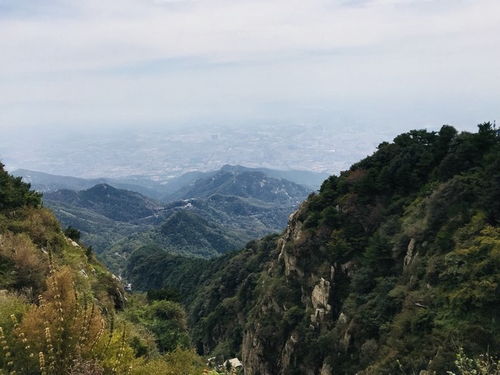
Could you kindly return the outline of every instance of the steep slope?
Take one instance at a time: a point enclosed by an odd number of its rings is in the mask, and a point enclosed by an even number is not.
[[[216,249],[220,252],[226,252],[234,249],[235,244],[226,238],[224,231],[221,227],[207,221],[188,210],[182,210],[174,213],[161,225],[160,232],[172,241],[177,246],[183,247],[204,246],[210,247]]]
[[[132,234],[138,234],[152,229],[159,220],[158,216],[162,208],[159,204],[137,193],[114,188],[108,185],[97,185],[89,189],[81,191],[61,190],[44,195],[44,204],[55,212],[56,216],[64,226],[75,228],[81,232],[81,239],[83,243],[92,247],[100,259],[115,272],[120,273],[116,265],[122,262],[122,257],[117,255],[117,260],[112,261],[104,255],[113,245]]]
[[[184,311],[180,305],[170,300],[146,300],[140,296],[129,297],[128,302],[120,281],[95,260],[90,250],[65,237],[57,221],[50,211],[41,206],[41,197],[19,178],[15,178],[7,174],[0,164],[0,373],[26,375],[92,374],[97,375],[141,375],[154,373],[160,375],[178,374],[182,372],[197,375],[207,372],[202,360],[190,350]]]
[[[249,241],[271,233],[281,231],[286,225],[288,217],[297,207],[297,202],[306,196],[307,190],[303,187],[284,180],[269,179],[260,173],[248,172],[227,172],[219,171],[213,175],[217,177],[217,184],[211,179],[200,179],[187,191],[204,191],[197,198],[178,200],[170,203],[160,204],[137,193],[114,188],[105,184],[96,185],[90,189],[81,191],[61,190],[45,194],[44,203],[53,210],[64,225],[73,227],[82,232],[82,242],[92,246],[101,260],[117,274],[121,274],[126,264],[126,260],[132,252],[145,245],[160,247],[172,253],[202,257],[213,257],[242,247]]]
[[[318,194],[310,197],[292,217],[286,230],[280,237],[256,242],[243,251],[229,255],[212,270],[211,263],[187,264],[186,273],[162,279],[159,271],[151,281],[139,275],[133,264],[129,264],[129,276],[141,286],[181,287],[197,269],[204,270],[186,299],[193,331],[193,338],[200,352],[242,356],[246,375],[307,374],[390,374],[401,373],[442,374],[455,369],[454,356],[462,346],[467,354],[488,353],[499,356],[500,352],[500,324],[497,318],[500,299],[500,133],[490,124],[482,124],[477,133],[458,133],[452,127],[444,126],[439,132],[413,131],[397,136],[392,143],[382,143],[373,155],[352,166],[350,170],[326,180]],[[135,258],[141,269],[147,269],[148,255],[140,252]],[[164,263],[163,275],[168,275],[169,264],[186,264],[179,260]],[[155,262],[160,262],[162,254],[154,253]]]
[[[215,195],[206,200],[193,200],[173,202],[166,207],[162,214],[162,218],[158,225],[146,230],[129,235],[118,240],[107,250],[101,255],[107,264],[116,265],[113,269],[121,273],[126,265],[128,257],[135,251],[145,246],[160,248],[170,253],[207,258],[220,255],[229,251],[240,249],[249,241],[273,232],[279,232],[286,224],[286,219],[292,208],[288,207],[280,207],[256,201],[250,201],[238,197]]]

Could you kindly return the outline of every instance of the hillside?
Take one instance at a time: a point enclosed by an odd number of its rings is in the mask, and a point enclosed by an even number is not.
[[[51,193],[44,193],[45,201],[62,203],[71,207],[76,207],[93,211],[115,221],[122,221],[124,222],[135,221],[153,216],[158,213],[161,208],[160,204],[137,193],[121,189],[117,189],[107,184],[99,184],[89,189],[80,191],[65,190],[61,190]]]
[[[115,188],[109,185],[101,184],[83,191],[60,190],[44,194],[44,203],[54,211],[59,220],[66,226],[74,227],[80,231],[83,243],[92,246],[99,258],[119,275],[125,266],[127,257],[135,250],[146,245],[160,247],[172,253],[202,257],[210,257],[241,248],[249,241],[271,233],[281,231],[286,225],[288,217],[307,194],[307,189],[285,180],[266,177],[259,172],[248,172],[237,167],[237,172],[220,171],[210,176],[199,179],[191,186],[182,189],[183,195],[195,195],[190,199],[182,199],[167,203],[160,203],[134,192]]]
[[[69,176],[62,176],[42,172],[23,169],[17,169],[12,172],[13,176],[22,177],[23,181],[30,184],[34,190],[44,193],[49,193],[61,190],[72,190],[77,191],[89,189],[95,185],[104,184],[110,185],[118,189],[122,189],[137,192],[152,199],[160,199],[165,193],[165,185],[160,182],[154,181],[146,177],[140,176],[133,176],[118,178],[100,178],[88,179]]]
[[[147,299],[141,295],[127,296],[119,279],[94,259],[91,250],[66,237],[52,213],[41,206],[41,197],[19,178],[10,177],[0,165],[0,374],[39,375],[86,375],[145,375],[153,373],[160,375],[185,374],[199,375],[207,373],[203,360],[190,349],[184,310],[177,302],[165,298]]]
[[[500,133],[490,124],[481,124],[477,133],[459,133],[451,126],[443,126],[439,132],[413,131],[397,136],[392,143],[382,143],[374,154],[353,165],[349,170],[324,182],[319,193],[309,197],[293,216],[283,234],[250,243],[245,249],[210,261],[196,261],[171,256],[156,249],[142,249],[132,254],[127,270],[129,279],[140,288],[174,287],[182,291],[189,314],[193,340],[200,353],[242,357],[246,375],[327,374],[443,374],[450,371],[466,374],[479,373],[481,365],[485,374],[498,372],[498,364],[469,359],[483,353],[498,357],[500,353],[500,326],[498,319],[500,268]],[[461,359],[455,363],[456,354],[463,351]]]
[[[72,190],[77,191],[89,189],[95,185],[106,184],[119,189],[134,191],[152,199],[163,201],[172,201],[171,195],[193,184],[198,180],[209,178],[221,171],[260,172],[271,178],[282,179],[304,186],[311,191],[318,190],[322,182],[328,175],[324,173],[296,170],[279,170],[264,168],[251,168],[240,166],[225,165],[221,169],[207,172],[195,171],[189,172],[173,177],[154,178],[146,176],[132,176],[112,178],[83,178],[57,175],[24,169],[18,169],[11,172],[15,176],[22,177],[24,182],[29,183],[34,190],[44,193],[49,193],[61,190]]]
[[[224,166],[221,170],[202,178],[198,179],[191,184],[183,187],[175,193],[169,196],[169,200],[179,199],[202,198],[207,198],[215,194],[257,199],[266,202],[285,204],[296,204],[301,202],[308,194],[309,190],[303,186],[284,179],[271,177],[260,171],[239,167]]]

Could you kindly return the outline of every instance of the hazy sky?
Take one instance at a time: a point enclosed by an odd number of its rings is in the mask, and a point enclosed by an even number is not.
[[[461,128],[472,128],[477,122],[496,119],[500,106],[500,0],[36,0],[0,0],[0,130],[34,126],[96,127],[156,124],[163,125],[202,122],[243,122],[262,121],[346,124],[353,123],[397,128],[402,123],[423,127],[451,123]]]

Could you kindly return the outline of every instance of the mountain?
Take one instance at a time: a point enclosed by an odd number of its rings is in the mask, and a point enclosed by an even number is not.
[[[142,248],[131,254],[127,267],[127,277],[138,289],[175,288],[181,291],[188,310],[193,342],[201,354],[242,358],[246,375],[322,374],[394,374],[497,373],[498,365],[494,358],[500,355],[500,323],[497,318],[500,298],[500,132],[490,123],[479,125],[478,133],[458,132],[451,126],[443,126],[439,132],[417,130],[399,135],[391,142],[382,142],[374,154],[353,165],[349,170],[325,180],[318,193],[309,197],[293,215],[282,234],[251,242],[242,250],[209,260],[195,260],[167,254],[162,249]]]
[[[87,179],[68,176],[62,176],[23,169],[17,169],[11,173],[15,176],[22,177],[22,180],[30,184],[34,190],[44,193],[53,192],[60,190],[72,190],[76,191],[85,190],[100,184],[106,184],[121,189],[137,192],[153,199],[160,199],[165,193],[165,188],[163,184],[142,176],[133,176],[118,178],[107,178]]]
[[[117,189],[107,184],[99,184],[89,189],[80,191],[64,190],[44,194],[45,200],[49,202],[58,202],[72,207],[76,207],[93,211],[115,221],[129,222],[142,219],[156,215],[162,207],[160,204],[138,193],[121,189]]]
[[[204,176],[179,191],[179,199],[168,203],[160,203],[135,192],[118,189],[106,184],[100,184],[83,191],[60,190],[44,194],[44,203],[53,210],[64,225],[73,227],[82,232],[82,242],[93,247],[100,259],[120,275],[128,256],[135,250],[145,245],[158,246],[173,253],[202,257],[210,257],[241,248],[249,241],[271,233],[281,231],[286,225],[288,217],[309,192],[306,188],[285,180],[266,177],[261,172],[224,169],[214,173],[210,177]]]
[[[208,373],[204,361],[193,352],[190,347],[184,310],[180,304],[163,296],[148,299],[144,296],[127,296],[120,279],[112,274],[94,258],[92,251],[66,236],[52,213],[41,205],[41,194],[31,191],[29,185],[8,174],[0,162],[0,338],[1,342],[0,359],[0,374],[40,375],[71,374],[96,374],[139,375],[156,373],[164,375],[185,373],[200,375]]]
[[[281,170],[265,168],[249,168],[249,167],[225,165],[220,169],[231,171],[229,170],[247,171],[260,172],[271,178],[282,179],[304,186],[313,191],[318,190],[324,180],[329,177],[328,173],[315,172],[304,170]]]
[[[174,246],[183,247],[187,247],[204,246],[216,249],[220,252],[226,252],[235,248],[235,243],[227,239],[223,229],[219,226],[202,218],[188,210],[180,210],[170,215],[161,226],[159,230],[165,236],[172,242]]]
[[[172,253],[202,257],[218,256],[226,252],[236,250],[244,246],[247,242],[265,235],[281,231],[286,225],[289,216],[297,207],[299,202],[307,197],[308,189],[285,180],[269,178],[258,172],[229,172],[222,170],[210,176],[199,179],[189,187],[179,191],[179,199],[164,206],[157,224],[148,230],[139,231],[121,239],[104,251],[103,260],[114,269],[124,270],[125,261],[134,251],[144,246],[160,247]]]
[[[171,195],[200,179],[211,177],[220,171],[216,170],[207,172],[197,171],[188,172],[178,176],[156,179],[146,176],[131,176],[112,178],[98,178],[90,179],[57,175],[24,169],[18,169],[11,172],[15,176],[22,177],[24,182],[30,183],[33,189],[42,193],[53,192],[60,190],[72,190],[76,191],[85,190],[99,184],[106,184],[119,189],[127,190],[137,192],[152,199],[166,201],[171,201]],[[293,170],[286,171],[263,168],[249,168],[241,166],[236,166],[224,165],[221,170],[244,172],[260,172],[271,178],[280,179],[284,179],[300,185],[306,186],[308,190],[313,191],[318,189],[321,183],[328,175],[316,172]]]
[[[215,194],[229,196],[236,196],[244,198],[251,198],[266,202],[285,204],[299,204],[307,195],[310,191],[302,186],[286,180],[269,177],[262,172],[254,171],[233,167],[223,167],[222,169],[208,177],[200,178],[188,186],[184,187],[169,197],[172,199],[207,198]]]

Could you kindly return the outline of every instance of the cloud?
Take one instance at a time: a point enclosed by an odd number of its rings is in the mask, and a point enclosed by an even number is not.
[[[53,123],[119,123],[125,121],[178,121],[199,117],[234,118],[255,115],[277,117],[286,105],[274,111],[269,103],[281,101],[300,115],[296,108],[308,107],[315,102],[328,103],[337,108],[352,108],[380,100],[380,110],[389,110],[394,102],[410,106],[412,102],[423,96],[441,100],[444,106],[468,100],[472,91],[479,92],[485,103],[497,103],[500,77],[495,63],[500,57],[500,3],[495,0],[355,0],[107,0],[62,0],[43,2],[32,0],[0,0],[0,110],[0,124]],[[477,113],[491,114],[490,105],[476,103]]]

